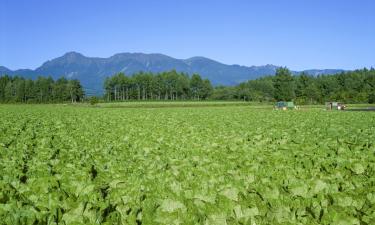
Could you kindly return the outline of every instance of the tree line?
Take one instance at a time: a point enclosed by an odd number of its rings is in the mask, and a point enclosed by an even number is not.
[[[322,75],[314,76],[303,73],[293,76],[290,70],[284,67],[277,69],[275,76],[267,76],[254,80],[250,80],[233,87],[227,86],[219,86],[214,89],[210,98],[218,100],[233,100],[260,101],[294,101],[298,104],[319,104],[329,101],[338,101],[346,103],[375,103],[375,68],[363,69],[345,72],[333,75]]]
[[[16,76],[6,76],[0,76],[0,102],[5,103],[43,103],[66,102],[79,102],[83,100],[84,95],[84,91],[81,84],[78,80],[68,80],[63,77],[56,80],[56,81],[50,77],[43,77],[41,76],[34,80],[30,79],[26,79],[22,77]]]
[[[175,70],[155,74],[150,72],[140,72],[128,77],[123,73],[118,73],[111,77],[107,77],[104,83],[105,94],[104,98],[109,101],[140,100],[202,100],[207,99],[211,96],[213,89],[211,82],[207,79],[203,79],[199,74],[194,74],[190,77],[188,74],[176,72]]]
[[[294,101],[298,104],[317,104],[329,101],[338,101],[346,103],[375,103],[375,69],[363,69],[344,72],[333,75],[322,75],[314,76],[303,73],[296,75],[292,75],[291,71],[285,67],[277,68],[276,75],[247,81],[235,86],[219,86],[213,87],[208,79],[204,79],[198,74],[188,75],[174,70],[160,73],[140,72],[128,77],[123,73],[118,73],[105,79],[104,86],[105,92],[102,98],[107,101],[148,100],[239,100],[265,102],[284,101]],[[79,102],[83,100],[84,96],[83,88],[78,80],[69,80],[63,77],[55,80],[50,77],[39,77],[34,80],[28,79],[18,76],[6,76],[0,76],[0,103],[42,103],[65,102]]]

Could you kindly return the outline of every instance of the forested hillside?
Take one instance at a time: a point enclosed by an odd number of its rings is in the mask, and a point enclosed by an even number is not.
[[[26,79],[22,77],[17,76],[13,77],[7,76],[0,76],[0,102],[5,103],[43,103],[66,102],[78,102],[82,100],[84,95],[83,88],[78,80],[68,80],[64,78],[60,78],[55,81],[50,77],[39,77],[34,80],[30,79]]]

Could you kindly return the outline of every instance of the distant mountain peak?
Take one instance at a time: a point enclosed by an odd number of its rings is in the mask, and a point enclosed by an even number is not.
[[[82,54],[77,52],[71,51],[66,53],[62,56],[55,59],[62,59],[70,61],[79,60],[89,58],[87,57]]]
[[[205,57],[200,56],[196,56],[183,60],[183,61],[190,66],[195,66],[193,65],[202,66],[206,66],[204,67],[215,64],[218,65],[226,65],[219,62]]]
[[[66,53],[61,57],[86,57],[82,54],[74,51],[71,51]]]
[[[195,57],[191,57],[185,60],[208,60],[215,61],[206,57],[200,56],[193,56]]]
[[[2,66],[0,66],[0,72],[7,71],[12,71],[6,67]]]
[[[277,66],[272,64],[267,64],[264,66],[269,67],[279,67],[281,66]]]

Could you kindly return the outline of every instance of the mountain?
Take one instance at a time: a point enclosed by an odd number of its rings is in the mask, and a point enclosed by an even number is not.
[[[12,73],[12,71],[5,67],[4,66],[0,66],[0,74],[7,74]]]
[[[179,72],[182,72],[190,74],[197,73],[203,77],[209,79],[215,85],[234,85],[247,80],[254,79],[267,75],[274,75],[278,66],[273,65],[255,66],[250,67],[237,65],[228,65],[203,57],[194,57],[187,59],[177,59],[161,54],[125,53],[116,54],[108,58],[88,57],[76,52],[68,52],[62,56],[45,62],[41,66],[34,70],[24,69],[12,71],[5,67],[0,66],[0,74],[18,75],[33,79],[40,75],[46,76],[50,76],[56,79],[63,76],[72,79],[79,79],[89,93],[98,93],[102,92],[102,86],[105,78],[119,72],[123,72],[129,76],[140,71],[157,73],[174,69]],[[305,70],[309,74],[315,75],[324,74],[333,74],[344,70]],[[294,75],[301,72],[294,71]]]

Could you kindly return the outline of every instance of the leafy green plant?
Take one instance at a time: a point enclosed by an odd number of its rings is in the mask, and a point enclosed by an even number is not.
[[[91,96],[93,97],[90,97],[89,102],[91,103],[89,104],[93,106],[98,104],[99,103],[99,99],[95,96]]]
[[[373,224],[375,217],[375,125],[375,114],[362,112],[327,112],[322,110],[278,111],[244,106],[201,108],[131,108],[95,110],[89,107],[35,105],[31,106],[0,106],[0,224],[229,224]]]

